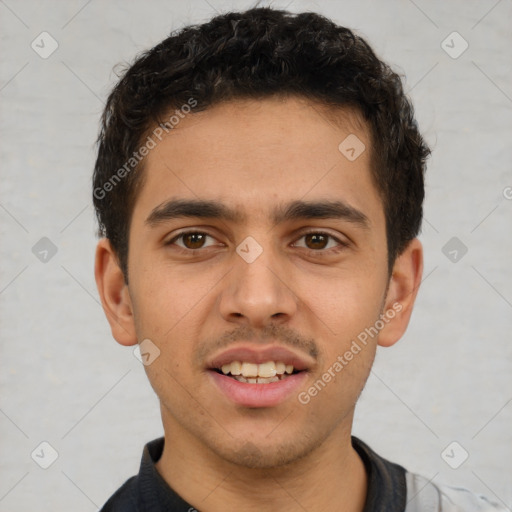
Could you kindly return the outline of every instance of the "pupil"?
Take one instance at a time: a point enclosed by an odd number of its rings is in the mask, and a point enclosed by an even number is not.
[[[188,246],[192,245],[192,247],[188,247],[192,249],[200,248],[204,239],[204,235],[200,233],[192,233],[186,235],[185,238],[187,241],[193,240],[191,244],[185,244]],[[195,245],[198,244],[197,246]]]
[[[309,234],[307,235],[306,236],[306,240],[312,240],[314,244],[319,242],[320,240],[321,247],[314,247],[317,248],[324,248],[326,244],[326,238],[324,235],[318,234]]]

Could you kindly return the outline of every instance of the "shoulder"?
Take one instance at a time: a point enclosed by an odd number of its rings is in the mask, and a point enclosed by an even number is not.
[[[406,472],[407,496],[407,506],[405,512],[510,512],[510,510],[480,494],[476,494],[464,488],[435,484],[423,476],[414,473]]]
[[[100,510],[100,512],[138,512],[139,509],[137,505],[136,490],[137,476],[133,476],[126,481],[107,501]]]

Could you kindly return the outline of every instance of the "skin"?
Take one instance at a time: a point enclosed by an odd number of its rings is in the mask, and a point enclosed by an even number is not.
[[[377,345],[390,346],[400,339],[408,324],[423,270],[422,244],[415,238],[397,259],[390,278],[387,267],[387,247],[383,204],[370,176],[371,141],[366,123],[353,111],[338,109],[335,123],[323,106],[304,99],[292,97],[260,100],[234,100],[188,116],[148,154],[145,163],[146,180],[135,204],[129,235],[129,286],[125,282],[108,239],[98,241],[95,272],[99,294],[115,340],[127,347],[148,338],[160,349],[160,356],[144,369],[160,400],[166,447],[156,468],[173,489],[196,508],[208,512],[226,510],[279,510],[338,511],[340,502],[346,512],[363,510],[367,487],[366,471],[350,440],[355,405],[369,374]],[[287,346],[312,363],[301,391],[307,390],[350,346],[352,341],[397,302],[402,310],[307,404],[300,404],[295,394],[277,407],[251,408],[234,405],[213,386],[206,374],[205,361],[217,350],[246,340]],[[175,199],[217,199],[247,215],[242,222],[203,218],[172,219],[150,227],[145,221],[157,205]],[[367,227],[345,219],[300,219],[274,224],[269,216],[274,207],[295,200],[313,201],[342,200],[367,216]],[[340,153],[337,146],[352,132],[367,148],[353,163]],[[248,235],[254,238],[264,251],[254,262],[248,264],[235,250]],[[166,245],[185,227],[210,235],[202,241],[185,237]],[[305,235],[304,230],[329,234],[335,237],[316,241]],[[194,255],[188,248],[199,248]]]

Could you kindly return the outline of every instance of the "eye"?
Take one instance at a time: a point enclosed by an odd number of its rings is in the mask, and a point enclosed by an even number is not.
[[[299,239],[304,239],[305,245],[301,246],[296,244],[295,242],[294,246],[304,247],[313,253],[324,252],[330,249],[347,247],[349,245],[347,243],[340,240],[329,233],[313,231],[312,232],[304,233]]]
[[[302,247],[311,253],[317,255],[322,254],[334,248],[334,252],[348,246],[348,243],[342,241],[327,232],[314,231],[302,234],[299,240],[304,239],[304,245],[293,244],[294,247]],[[205,245],[207,239],[215,240],[215,238],[207,233],[199,231],[184,231],[177,235],[167,242],[166,245],[174,245],[186,252],[194,252],[211,246],[216,244]]]
[[[185,250],[192,250],[190,251],[201,249],[205,247],[204,243],[207,238],[215,239],[206,233],[197,231],[187,231],[181,233],[170,240],[165,245],[171,245],[175,243],[177,246]],[[178,240],[182,240],[182,245],[176,243]]]

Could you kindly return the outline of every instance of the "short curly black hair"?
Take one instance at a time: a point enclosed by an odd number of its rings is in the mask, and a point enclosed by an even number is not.
[[[105,236],[110,240],[128,284],[128,249],[130,221],[138,191],[143,183],[143,143],[150,130],[162,122],[162,117],[174,109],[181,115],[184,105],[192,112],[200,111],[223,101],[240,98],[260,99],[277,95],[294,95],[319,102],[329,107],[348,107],[357,109],[369,126],[372,139],[372,177],[384,206],[388,247],[388,265],[390,272],[396,258],[419,232],[421,226],[425,164],[430,151],[419,132],[411,103],[405,95],[400,76],[378,58],[365,40],[321,15],[311,12],[295,13],[269,8],[255,8],[242,12],[231,12],[217,16],[205,24],[188,26],[172,33],[168,38],[140,56],[125,72],[109,96],[103,113],[93,180],[93,200],[99,225],[98,236]]]

